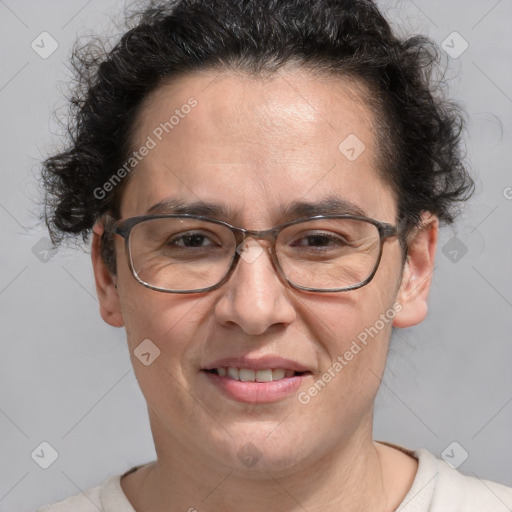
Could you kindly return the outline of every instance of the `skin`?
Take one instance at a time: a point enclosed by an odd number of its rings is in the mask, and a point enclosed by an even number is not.
[[[372,439],[374,401],[384,371],[392,327],[414,326],[425,318],[437,239],[438,219],[424,213],[422,226],[411,234],[405,266],[397,237],[386,240],[380,267],[370,284],[346,293],[319,294],[296,291],[278,279],[267,252],[250,264],[241,259],[231,279],[217,290],[201,294],[165,294],[145,288],[134,279],[127,265],[123,239],[116,237],[117,275],[110,275],[99,254],[100,222],[93,228],[92,257],[101,316],[107,324],[125,328],[135,373],[147,404],[158,460],[121,479],[122,489],[136,510],[177,510],[224,511],[244,509],[248,512],[269,511],[395,510],[412,484],[417,468],[416,459]],[[225,202],[234,214],[225,221],[250,229],[266,229],[281,223],[280,210],[292,200],[315,201],[332,194],[361,206],[369,217],[395,225],[397,209],[393,192],[379,176],[378,145],[374,129],[374,116],[364,102],[365,90],[353,82],[290,68],[263,79],[225,71],[195,72],[161,86],[146,101],[136,125],[133,146],[138,149],[155,128],[193,95],[199,103],[141,162],[122,193],[121,219],[145,214],[149,207],[165,197],[178,195],[189,201]],[[246,404],[224,398],[198,370],[207,363],[228,356],[276,354],[305,364],[313,374],[299,391],[303,391],[319,378],[364,330],[398,302],[403,309],[308,405],[301,404],[294,395],[272,404]],[[356,134],[367,148],[353,163],[338,151],[338,146],[349,134]],[[132,353],[142,340],[149,338],[162,352],[150,366],[144,366]],[[236,455],[250,441],[262,454],[257,464],[248,469]]]

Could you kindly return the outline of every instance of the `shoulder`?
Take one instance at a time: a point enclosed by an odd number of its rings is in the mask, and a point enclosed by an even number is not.
[[[135,512],[123,491],[120,483],[122,476],[136,470],[139,466],[138,465],[122,475],[116,475],[109,478],[100,485],[87,490],[58,502],[44,506],[36,510],[36,512]]]
[[[101,502],[101,490],[102,486],[98,486],[89,489],[79,494],[69,497],[64,500],[44,506],[36,510],[36,512],[98,512],[98,510],[103,511],[103,508]]]
[[[418,460],[418,469],[411,488],[395,512],[483,512],[510,512],[512,508],[512,488],[495,482],[464,474],[430,452],[425,449],[412,450],[390,443],[386,443],[410,455]]]
[[[451,506],[453,510],[468,512],[486,510],[494,512],[509,512],[512,508],[512,488],[495,482],[464,474],[452,467],[443,460],[437,459],[428,451],[429,456],[435,458],[438,474],[433,504],[433,511],[446,510],[446,506]]]

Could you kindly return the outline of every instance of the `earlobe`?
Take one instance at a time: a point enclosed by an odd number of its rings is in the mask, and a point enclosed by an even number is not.
[[[99,222],[94,225],[91,246],[91,257],[95,278],[95,282],[97,294],[100,306],[100,315],[106,323],[114,327],[122,327],[124,324],[117,287],[116,276],[113,276],[105,264],[101,256],[101,237],[103,233],[103,225]]]
[[[397,296],[397,300],[403,308],[396,315],[393,322],[394,327],[410,327],[423,321],[427,315],[428,307],[428,296],[431,284],[434,267],[439,225],[438,218],[434,215],[424,212],[420,225],[413,232],[408,241],[408,254],[403,270],[402,281]]]

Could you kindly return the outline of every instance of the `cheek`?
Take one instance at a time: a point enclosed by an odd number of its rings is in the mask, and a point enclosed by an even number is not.
[[[189,415],[195,416],[191,390],[192,372],[197,371],[196,356],[194,360],[193,343],[198,323],[197,315],[200,308],[200,299],[188,300],[178,296],[173,296],[146,289],[136,282],[137,289],[131,289],[132,295],[125,297],[123,304],[128,345],[135,374],[141,390],[150,408],[166,416],[173,411],[182,411],[184,416]],[[195,346],[195,353],[199,349]]]
[[[192,327],[189,317],[191,317],[197,302],[202,299],[186,297],[175,294],[169,294],[149,289],[137,281],[132,274],[124,253],[124,247],[118,248],[118,263],[117,267],[118,275],[118,290],[123,317],[125,324],[129,349],[132,355],[142,341],[148,339],[156,345],[161,352],[179,352],[182,346],[186,345],[187,333]]]
[[[208,327],[211,323],[211,298],[205,295],[193,297],[159,292],[146,288],[132,278],[128,285],[122,287],[122,305],[125,322],[127,340],[133,367],[143,393],[148,401],[156,400],[160,391],[168,395],[162,397],[166,403],[179,399],[180,391],[191,391],[191,384],[200,364],[199,358],[204,352]]]
[[[342,297],[334,298],[316,298],[308,304],[310,323],[308,328],[318,343],[319,358],[321,362],[321,375],[315,377],[315,381],[304,397],[304,401],[328,401],[331,405],[323,411],[330,410],[335,414],[347,414],[347,406],[357,418],[357,409],[362,410],[372,403],[378,390],[385,367],[394,317],[401,307],[396,301],[396,293],[399,271],[395,266],[387,266],[383,258],[383,264],[374,278],[369,284]],[[318,400],[314,397],[320,394],[324,395],[323,400]]]
[[[173,360],[180,359],[180,354],[186,352],[195,329],[197,326],[196,313],[197,300],[188,300],[178,296],[172,296],[146,289],[137,284],[138,288],[136,293],[122,299],[122,305],[129,347],[133,351],[142,340],[149,339],[158,346],[161,352],[171,356]]]
[[[375,307],[381,301],[372,302],[367,300],[342,308],[337,307],[337,315],[332,316],[337,320],[330,323],[331,330],[336,329],[337,335],[330,334],[329,341],[319,345],[324,354],[318,358],[322,361],[320,374],[313,377],[309,386],[301,391],[297,398],[308,417],[322,418],[325,425],[342,425],[347,436],[356,431],[364,421],[371,421],[372,411],[386,362],[392,318],[386,321],[380,319],[381,312],[386,312],[387,308]],[[330,432],[325,434],[325,442],[329,442],[330,437],[334,443],[337,434]]]
[[[352,375],[357,382],[363,368],[375,367],[375,372],[379,372],[380,367],[385,361],[394,312],[392,301],[387,297],[375,296],[362,288],[359,297],[352,302],[343,304],[336,307],[331,307],[329,327],[328,332],[325,327],[327,323],[325,315],[314,330],[318,331],[323,328],[325,347],[329,357],[328,364],[332,365],[337,361],[341,361],[343,366],[343,373]]]

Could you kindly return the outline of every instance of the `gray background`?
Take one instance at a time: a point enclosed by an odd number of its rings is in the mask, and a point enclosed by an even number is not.
[[[28,511],[102,482],[106,477],[152,459],[154,454],[145,405],[132,371],[123,331],[105,325],[99,315],[88,249],[66,249],[44,254],[46,231],[37,221],[39,192],[36,179],[39,161],[60,143],[53,134],[59,130],[51,115],[55,106],[62,107],[69,73],[65,63],[76,35],[108,31],[115,36],[112,20],[124,2],[90,0],[44,1],[0,0],[1,67],[0,76],[0,130],[1,150],[0,225],[2,229],[0,260],[0,305],[2,344],[0,369],[0,510]],[[375,437],[413,448],[426,447],[438,456],[455,440],[455,458],[469,454],[459,471],[512,486],[512,379],[511,375],[512,281],[512,185],[510,140],[512,96],[511,36],[512,2],[508,0],[435,0],[421,1],[379,2],[402,32],[424,32],[440,43],[456,30],[470,46],[459,58],[450,58],[450,93],[469,111],[468,159],[479,191],[455,227],[442,229],[428,317],[421,326],[396,332],[385,377],[376,406]],[[60,46],[51,56],[44,60],[30,46],[43,30],[49,32]],[[45,440],[58,451],[58,459],[47,469],[42,469],[30,455]],[[454,51],[462,49],[461,40],[448,40]]]

